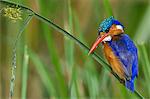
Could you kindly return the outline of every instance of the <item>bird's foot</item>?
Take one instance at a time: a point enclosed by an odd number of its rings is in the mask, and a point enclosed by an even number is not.
[[[125,84],[125,80],[120,78],[119,82],[120,80],[120,83]]]

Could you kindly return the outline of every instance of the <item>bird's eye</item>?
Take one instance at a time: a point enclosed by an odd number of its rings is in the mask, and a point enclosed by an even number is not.
[[[106,29],[105,32],[108,33],[109,31],[109,29]]]

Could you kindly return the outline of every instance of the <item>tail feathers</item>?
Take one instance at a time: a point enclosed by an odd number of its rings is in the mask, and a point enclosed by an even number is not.
[[[134,81],[132,80],[129,81],[128,79],[125,83],[125,85],[130,91],[134,92]]]

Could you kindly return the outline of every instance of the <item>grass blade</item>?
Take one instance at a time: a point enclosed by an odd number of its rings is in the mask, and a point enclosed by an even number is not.
[[[84,55],[80,57],[82,61],[86,61],[83,63],[85,63],[83,67],[85,67],[85,73],[83,73],[84,77],[83,80],[87,81],[88,90],[89,94],[89,98],[94,98],[98,97],[99,91],[97,91],[98,87],[99,87],[97,83],[98,79],[97,76],[98,78],[97,74],[98,75],[97,71],[95,70],[96,68],[94,67],[96,67],[91,57],[87,57],[86,59],[82,58]],[[79,20],[75,12],[72,14],[74,14],[73,17],[74,15],[75,25],[75,29],[77,33],[77,34],[81,41],[86,42],[86,39],[85,41],[84,36],[82,32],[81,31],[80,27]],[[85,54],[84,52],[83,50],[83,54]],[[90,70],[92,69],[93,71]],[[79,89],[79,91],[78,94],[80,91]]]
[[[112,9],[110,3],[110,1],[108,0],[103,0],[104,8],[105,6],[106,13],[108,16],[112,16],[113,14]]]
[[[22,99],[26,99],[26,93],[27,87],[27,83],[28,79],[27,81],[28,75],[28,70],[29,56],[27,50],[28,49],[26,45],[24,48],[24,58],[22,72],[22,89],[21,93],[22,91],[21,97]]]
[[[147,93],[150,93],[150,86],[145,86],[148,85],[149,85],[150,77],[150,68],[149,70],[150,63],[148,55],[148,52],[146,48],[144,43],[139,46],[140,50],[139,52],[140,54],[140,60],[144,60],[145,61],[141,61],[142,65],[143,72],[145,77],[144,87],[146,87],[148,91]],[[150,97],[150,95],[148,96],[146,97]]]
[[[136,31],[137,34],[135,35],[134,40],[138,42],[139,43],[148,41],[150,37],[150,32],[149,34],[150,28],[149,29],[150,23],[150,17],[149,19],[150,13],[150,6],[147,7],[149,8],[147,8],[143,18],[140,23],[139,26]]]
[[[28,53],[29,51],[29,55],[32,62],[34,63],[35,67],[35,68],[41,77],[42,81],[47,89],[47,90],[49,94],[49,95],[54,96],[55,96],[56,92],[55,93],[55,89],[53,85],[53,82],[50,75],[45,67],[47,67],[45,65],[38,56],[39,55],[36,55],[33,51],[29,50]]]
[[[86,83],[88,87],[86,88],[88,88],[89,98],[92,99],[97,99],[98,96],[99,98],[99,83],[98,74],[96,69],[93,65],[93,61],[89,58],[88,58],[85,63],[84,65],[85,69],[84,70],[84,74],[85,78],[84,76],[85,82]]]
[[[65,49],[65,56],[67,61],[66,62],[67,67],[69,71],[70,77],[71,79],[69,81],[69,88],[71,92],[70,91],[70,95],[71,99],[77,96],[77,91],[76,87],[77,89],[76,80],[76,70],[74,66],[74,44],[71,40],[66,37],[64,37],[65,39],[64,47]],[[64,25],[67,26],[69,27],[66,27],[69,32],[72,33],[73,33],[73,18],[71,4],[71,0],[67,0],[67,4],[68,16],[68,25]]]
[[[57,50],[54,44],[55,44],[54,41],[54,39],[52,35],[52,30],[50,30],[48,26],[46,26],[43,24],[41,24],[43,29],[43,33],[48,47],[48,52],[52,63],[56,72],[55,73],[57,82],[58,82],[56,86],[59,86],[58,89],[59,87],[58,92],[59,96],[67,96],[67,87],[66,89],[64,78],[62,70],[61,72],[61,68],[62,68],[60,63],[58,53],[57,55]],[[49,10],[47,10],[47,6],[44,5],[46,5],[42,0],[41,3],[40,3],[42,7],[40,8],[42,8],[41,11],[42,14],[48,16]]]
[[[65,56],[68,61],[67,60],[68,63],[66,64],[70,67],[67,67],[71,70],[74,64],[74,45],[72,41],[66,37],[65,38],[65,45],[64,43],[65,47],[64,45],[65,49]],[[73,24],[72,20],[73,22],[72,16],[71,3],[70,5],[71,1],[69,0],[68,1],[68,16],[69,18],[68,23],[68,27],[67,27],[69,32],[72,34],[73,32]]]

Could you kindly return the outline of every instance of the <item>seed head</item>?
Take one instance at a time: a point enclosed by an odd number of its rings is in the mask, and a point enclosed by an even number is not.
[[[22,18],[21,17],[21,13],[22,13],[20,9],[21,8],[15,7],[7,7],[3,9],[4,15],[4,16],[9,18],[14,22],[18,21],[16,20],[21,20]]]

